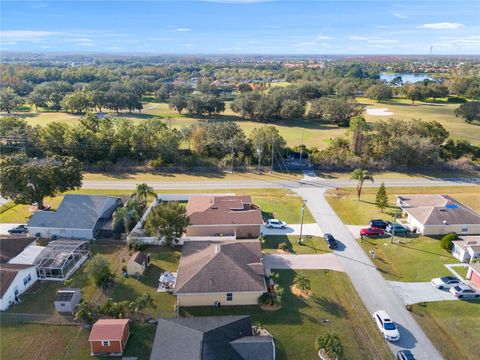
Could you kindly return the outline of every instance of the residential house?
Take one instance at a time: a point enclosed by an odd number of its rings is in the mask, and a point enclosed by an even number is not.
[[[114,356],[121,356],[128,340],[130,334],[129,327],[129,319],[100,319],[93,325],[89,336],[89,340],[91,349],[91,356],[103,356],[107,355]]]
[[[476,259],[480,259],[480,236],[462,236],[460,239],[452,241],[452,255],[460,261],[467,263],[472,261]]]
[[[189,241],[184,243],[178,269],[174,293],[177,297],[177,306],[248,305],[256,305],[260,296],[267,291],[262,260],[261,246],[259,240],[243,240],[239,241]]]
[[[159,319],[151,354],[150,360],[255,360],[259,359],[266,360],[275,360],[275,345],[272,336],[254,336],[252,329],[252,322],[250,316],[216,316],[214,317],[199,317]]]
[[[441,235],[453,232],[460,234],[480,234],[480,214],[447,195],[425,195],[397,195],[397,203],[407,217],[407,222],[412,229],[415,228],[420,233],[424,235]]]
[[[143,275],[144,272],[146,268],[150,263],[150,255],[140,251],[135,252],[130,258],[127,263],[127,271],[128,275],[133,276],[138,276]]]
[[[75,239],[96,240],[102,232],[106,236],[110,236],[112,232],[112,215],[115,210],[122,205],[121,199],[117,197],[96,195],[66,194],[57,211],[39,211],[34,213],[27,224],[30,234],[44,238],[58,238]]]
[[[467,272],[466,279],[470,281],[472,285],[473,285],[479,289],[480,292],[480,263],[473,263],[469,265],[469,268]]]
[[[235,238],[256,238],[260,236],[260,229],[263,222],[261,211],[254,207],[251,196],[199,196],[189,196],[187,208],[187,214],[190,220],[190,224],[186,230],[186,237],[205,237],[228,236]]]
[[[37,281],[37,274],[35,266],[26,264],[12,264],[4,263],[0,265],[0,310],[3,311],[8,309],[11,304],[20,302],[20,295],[23,293],[32,285]]]
[[[81,289],[77,288],[66,288],[58,290],[54,301],[54,305],[57,312],[62,313],[66,313],[73,314],[77,305],[80,303],[82,298]]]

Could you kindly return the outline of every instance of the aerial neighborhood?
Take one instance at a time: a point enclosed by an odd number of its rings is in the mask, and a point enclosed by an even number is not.
[[[480,64],[479,11],[477,2],[387,1],[199,1],[4,1],[0,17],[0,360],[76,360],[99,359],[146,360],[478,360],[480,352]]]

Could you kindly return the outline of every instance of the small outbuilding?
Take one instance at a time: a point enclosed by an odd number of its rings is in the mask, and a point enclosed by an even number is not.
[[[77,288],[65,288],[58,290],[54,301],[54,305],[57,312],[62,313],[67,313],[71,314],[74,313],[76,307],[80,302],[82,298],[81,290]]]
[[[128,275],[133,276],[138,276],[142,275],[145,271],[146,267],[148,267],[150,263],[150,255],[140,251],[138,251],[131,256],[127,263],[127,271]]]
[[[92,356],[121,356],[128,340],[130,334],[129,327],[129,319],[99,319],[92,327],[89,338]]]

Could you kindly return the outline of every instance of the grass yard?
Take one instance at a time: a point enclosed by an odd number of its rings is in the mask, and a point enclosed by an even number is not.
[[[480,171],[468,171],[434,170],[426,170],[422,171],[409,171],[405,172],[387,171],[368,171],[378,182],[378,179],[389,179],[396,178],[394,179],[411,178],[456,178],[469,177],[476,178],[480,177]],[[326,172],[316,171],[317,176],[327,179],[351,179],[351,172]]]
[[[452,301],[421,303],[413,305],[413,314],[419,324],[435,345],[446,359],[455,359],[474,360],[478,359],[480,326],[480,301],[469,300],[471,301]]]
[[[352,286],[347,276],[342,273],[330,271],[300,271],[311,279],[312,295],[306,300],[302,299],[291,293],[290,289],[295,273],[291,270],[280,270],[280,285],[284,288],[285,292],[282,298],[282,308],[277,311],[263,311],[258,306],[222,307],[217,309],[210,307],[181,308],[181,315],[186,316],[251,315],[254,323],[259,323],[274,336],[277,353],[277,359],[315,359],[314,342],[317,336],[332,331],[338,333],[345,351],[344,359],[391,359],[391,354],[385,342],[381,337],[364,306]],[[324,323],[326,319],[330,321]]]
[[[477,121],[470,124],[466,123],[463,118],[456,117],[454,112],[461,104],[451,104],[439,102],[435,103],[431,102],[416,102],[413,104],[409,99],[397,98],[379,103],[375,101],[364,98],[357,98],[358,102],[368,105],[366,109],[383,109],[387,108],[389,112],[393,112],[394,115],[383,116],[364,114],[367,121],[372,122],[393,118],[405,120],[420,119],[427,121],[435,120],[441,123],[450,133],[453,138],[464,139],[476,145],[480,144],[480,133],[479,128],[480,122]]]
[[[304,245],[299,245],[297,242],[300,236],[294,235],[268,235],[264,237],[262,245],[263,252],[270,253],[275,253],[279,252],[278,247],[280,243],[286,243],[287,245],[288,252],[294,254],[319,254],[332,252],[332,250],[328,248],[323,238],[324,237],[311,236],[313,237],[304,237]]]
[[[90,355],[90,346],[88,342],[89,330],[78,326],[45,325],[21,323],[7,324],[3,323],[0,334],[0,358],[4,359],[27,360],[84,360],[93,359]],[[123,355],[126,356],[136,356],[140,360],[148,360],[150,356],[151,348],[156,329],[155,325],[141,324],[131,324],[130,329],[131,333]],[[114,357],[111,359],[121,359],[121,357]],[[93,357],[100,359],[103,357]]]
[[[362,191],[362,196],[360,201],[357,200],[356,193],[354,188],[343,188],[338,191],[334,190],[328,190],[326,194],[326,198],[330,205],[345,224],[358,225],[366,225],[372,219],[378,218],[392,221],[395,209],[398,209],[395,204],[396,200],[395,195],[400,194],[447,194],[464,204],[479,212],[480,212],[480,188],[476,186],[468,186],[460,187],[449,186],[447,187],[398,187],[386,188],[389,195],[389,206],[383,214],[377,207],[375,203],[375,198],[378,188],[364,188]]]
[[[440,247],[440,240],[424,236],[420,236],[416,238],[395,237],[392,245],[389,238],[384,238],[359,240],[362,247],[367,253],[373,249],[376,255],[373,261],[379,270],[387,280],[413,282],[429,281],[433,278],[452,274],[444,267],[444,264],[460,262]],[[402,243],[396,243],[399,239]]]

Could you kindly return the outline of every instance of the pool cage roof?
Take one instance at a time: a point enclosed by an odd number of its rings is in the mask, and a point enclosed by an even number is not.
[[[56,240],[48,243],[48,244],[38,255],[34,262],[37,268],[37,274],[40,279],[51,280],[64,280],[69,278],[85,261],[88,257],[90,246],[88,241],[68,240]]]

